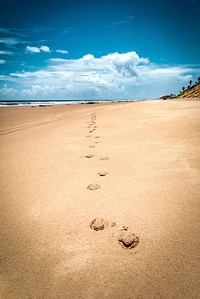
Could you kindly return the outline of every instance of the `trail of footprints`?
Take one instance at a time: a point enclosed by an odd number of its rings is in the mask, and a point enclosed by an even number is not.
[[[134,234],[127,226],[122,226],[124,227],[120,228],[120,232],[118,235],[118,242],[123,248],[127,249],[131,249],[137,246],[139,242],[139,237]],[[109,225],[108,221],[101,218],[94,218],[89,225],[90,228],[96,231],[101,231],[109,227]],[[96,140],[100,138],[100,136],[96,135],[97,134],[93,135],[96,130],[98,127],[96,123],[97,122],[96,115],[97,114],[93,113],[92,112],[90,121],[88,126],[87,127],[89,130],[89,135],[86,136],[86,138],[92,138],[92,136]],[[99,189],[101,185],[94,183],[92,183],[87,186],[88,191],[94,191]],[[96,173],[98,176],[103,177],[107,176],[108,172],[104,171]],[[99,142],[100,141],[94,141],[94,144],[89,145],[89,149],[95,148]],[[94,154],[87,154],[84,158],[90,159],[94,158]],[[101,157],[100,159],[101,161],[105,161],[109,159],[109,157]],[[110,225],[112,228],[116,226],[116,222],[112,222]]]
[[[93,138],[98,139],[101,137],[97,135],[96,136],[92,135],[96,130],[98,127],[96,123],[97,122],[96,118],[96,114],[94,113],[92,113],[91,116],[91,118],[88,126],[87,127],[89,130],[89,135],[85,136],[88,138],[95,137]],[[96,184],[91,184],[87,186],[87,189],[91,191],[96,190],[100,188],[100,185]],[[101,177],[108,175],[108,173],[106,172],[98,172],[97,175]],[[89,145],[89,148],[95,148],[99,141],[95,141],[94,144]],[[93,158],[94,156],[94,154],[87,154],[85,157],[89,159]],[[102,160],[107,160],[110,158],[106,157],[103,157],[99,159]]]

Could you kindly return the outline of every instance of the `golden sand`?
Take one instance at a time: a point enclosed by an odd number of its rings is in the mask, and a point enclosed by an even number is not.
[[[198,298],[200,293],[200,251],[200,102],[174,101],[153,101],[149,102],[100,104],[86,105],[69,105],[45,107],[9,107],[0,109],[0,168],[1,172],[0,231],[0,297],[4,299],[69,299],[74,298],[91,299],[166,298],[187,299]],[[91,229],[91,222],[100,229]],[[88,189],[89,184],[99,188]],[[125,234],[125,241],[122,240],[121,234]]]

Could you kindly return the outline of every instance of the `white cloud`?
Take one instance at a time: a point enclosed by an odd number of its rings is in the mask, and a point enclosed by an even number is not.
[[[134,16],[129,16],[127,17],[123,20],[115,21],[110,23],[109,25],[105,26],[107,28],[114,27],[122,24],[131,22],[134,18]]]
[[[59,49],[55,51],[58,53],[65,54],[66,54],[70,53],[66,50],[63,50]]]
[[[39,47],[26,46],[26,51],[30,53],[36,53],[45,52],[50,53],[51,51],[49,47],[47,46],[45,46],[41,45],[43,46]]]
[[[42,26],[38,25],[34,25],[36,26],[31,26],[24,29],[27,30],[30,32],[35,33],[39,33],[43,32],[52,31],[53,29],[52,27]]]
[[[25,37],[24,32],[24,27],[23,29],[17,28],[4,28],[0,27],[0,33],[1,33],[11,36],[17,36],[21,38]],[[30,30],[29,31],[30,33]]]
[[[94,72],[101,74],[105,76],[111,74],[118,76],[131,76],[138,77],[137,69],[140,64],[147,64],[149,59],[144,58],[140,58],[136,52],[132,51],[127,53],[121,54],[117,52],[106,55],[99,58],[95,58],[92,54],[88,54],[79,59],[74,60],[72,59],[67,59],[53,58],[49,61],[53,64],[49,68],[53,70],[59,71],[63,71],[63,70],[67,71],[80,72],[86,72],[87,75],[92,73],[92,76],[94,76]]]
[[[26,51],[32,53],[40,53],[40,48],[36,47],[28,46],[26,46]]]
[[[4,60],[0,60],[0,64],[5,64],[7,62]]]
[[[142,98],[151,98],[158,97],[165,93],[174,93],[183,86],[192,75],[199,72],[199,68],[192,66],[159,66],[151,63],[149,59],[140,57],[136,52],[133,51],[121,54],[117,52],[106,55],[96,58],[92,55],[88,54],[79,59],[70,59],[52,58],[48,60],[48,65],[44,68],[37,71],[19,72],[11,73],[8,79],[1,77],[3,81],[10,82],[10,89],[14,81],[18,91],[18,95],[22,98],[47,98],[86,99],[127,99]],[[39,53],[42,49],[36,47],[30,50],[34,53]],[[0,89],[0,95],[3,93]],[[7,91],[7,97],[9,96]]]
[[[2,51],[4,50],[0,51],[0,55],[13,55],[14,53],[15,52],[7,51]]]
[[[121,97],[123,97],[122,92],[125,90],[122,83],[133,84],[138,80],[139,76],[137,69],[139,65],[148,63],[148,59],[141,58],[134,52],[130,52],[122,54],[116,52],[97,58],[90,54],[88,54],[79,59],[58,59],[60,58],[49,59],[49,65],[47,68],[40,71],[34,72],[12,73],[11,76],[17,79],[23,78],[23,82],[31,86],[34,82],[34,86],[46,86],[45,89],[49,86],[56,86],[58,92],[57,94],[63,95],[63,91],[71,97],[77,96],[80,97],[87,95],[88,97],[88,90],[92,96],[106,97],[106,92],[115,93],[119,93]],[[27,89],[36,96],[35,89],[33,93],[32,87]],[[70,83],[70,89],[67,87]]]
[[[49,53],[50,52],[50,48],[47,46],[43,46],[43,44],[40,48],[40,50],[44,52],[48,52]]]
[[[21,92],[21,96],[24,97],[39,97],[37,96],[43,97],[56,96],[57,90],[56,86],[52,86],[46,85],[41,87],[40,85],[32,85],[30,88],[22,90]]]
[[[5,99],[8,95],[8,98],[15,96],[18,94],[18,91],[15,89],[8,87],[8,85],[6,84],[4,84],[3,88],[0,89],[0,95],[4,98],[5,96]]]
[[[2,38],[1,36],[0,41],[0,43],[5,44],[8,46],[12,46],[17,44],[21,42],[16,38],[11,38],[13,37],[7,38]]]

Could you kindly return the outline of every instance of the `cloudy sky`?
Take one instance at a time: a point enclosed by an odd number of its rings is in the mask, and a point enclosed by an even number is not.
[[[194,81],[200,76],[200,0],[136,0],[44,0],[26,1],[8,0],[1,3],[0,16],[0,99],[122,99],[144,99],[155,98],[168,93],[178,93],[183,86],[187,86],[190,79]]]

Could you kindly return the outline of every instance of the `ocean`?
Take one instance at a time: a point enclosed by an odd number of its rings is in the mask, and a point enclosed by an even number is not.
[[[112,102],[134,102],[139,100],[54,100],[45,100],[41,99],[43,100],[0,100],[0,107],[19,106],[48,106],[52,105],[71,104],[91,104],[95,103]]]

